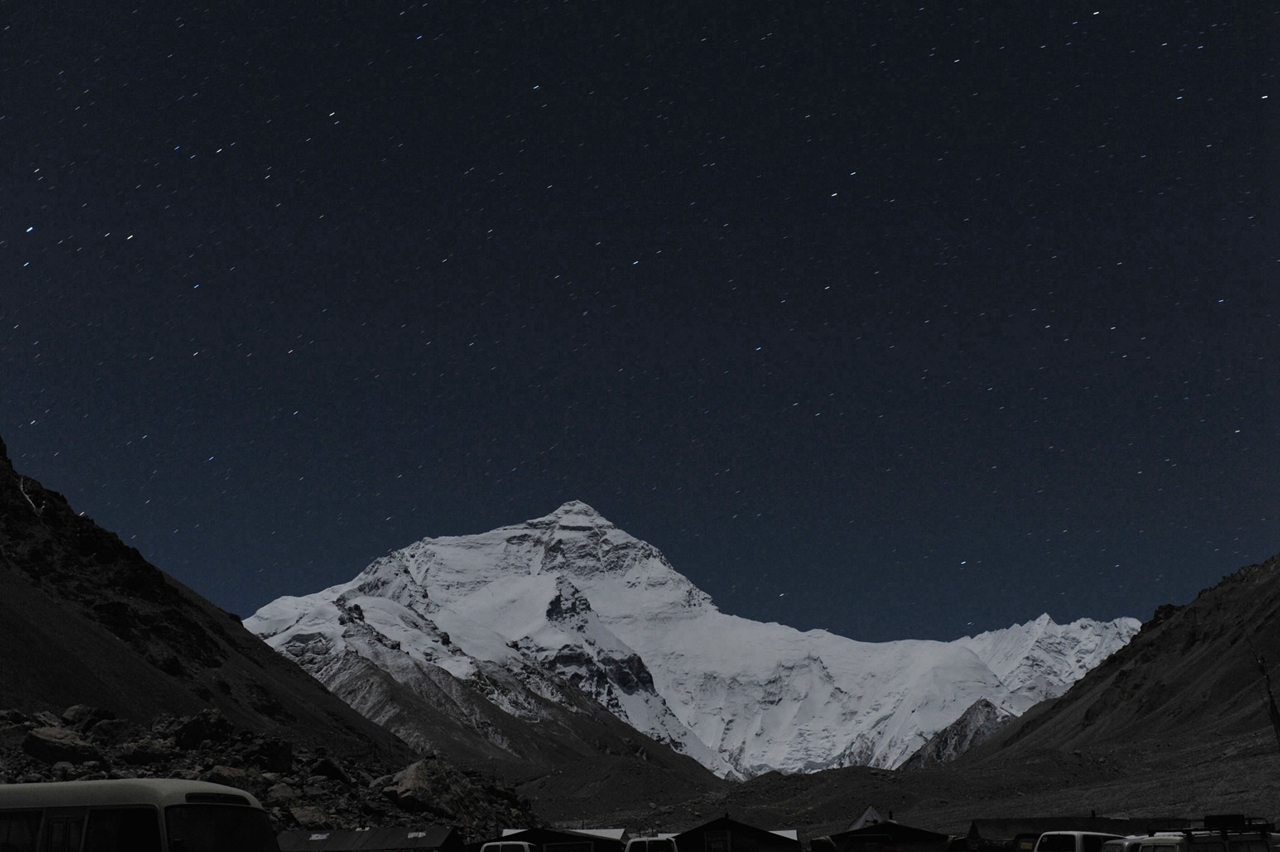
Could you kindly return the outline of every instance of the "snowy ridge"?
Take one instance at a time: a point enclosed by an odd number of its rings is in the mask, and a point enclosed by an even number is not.
[[[533,719],[538,713],[527,692],[555,701],[566,681],[630,725],[726,776],[749,777],[772,769],[794,772],[852,765],[897,766],[981,699],[1013,716],[1076,679],[1135,633],[1137,621],[1054,623],[1046,616],[1024,625],[954,641],[858,642],[820,630],[804,632],[727,615],[667,562],[658,549],[619,530],[584,503],[570,502],[546,517],[472,536],[425,539],[374,562],[351,581],[302,598],[279,598],[245,621],[246,626],[324,681],[345,668],[337,660],[354,653],[409,686],[434,666],[481,688],[487,698],[514,716]]]
[[[1127,643],[1140,630],[1141,622],[1133,618],[1122,618],[1108,622],[1080,619],[1067,625],[1058,625],[1045,613],[1033,622],[956,640],[975,652],[1026,706],[1062,695],[1070,685]]]

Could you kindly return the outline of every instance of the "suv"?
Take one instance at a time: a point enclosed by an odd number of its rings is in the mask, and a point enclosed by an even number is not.
[[[1158,832],[1142,839],[1138,852],[1275,852],[1270,837],[1275,825],[1264,820],[1236,815],[1205,816],[1203,828],[1178,831]]]
[[[1103,844],[1110,840],[1120,839],[1119,835],[1106,833],[1082,831],[1049,831],[1041,834],[1034,847],[1034,852],[1101,852]],[[1160,850],[1160,852],[1172,852],[1172,850]]]

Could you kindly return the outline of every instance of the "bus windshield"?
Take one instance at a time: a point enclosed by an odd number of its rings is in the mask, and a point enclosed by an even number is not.
[[[278,845],[267,814],[256,808],[222,805],[179,805],[165,808],[165,816],[170,852],[278,852]]]

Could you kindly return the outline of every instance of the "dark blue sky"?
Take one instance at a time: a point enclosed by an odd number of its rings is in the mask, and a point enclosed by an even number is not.
[[[1034,618],[1145,616],[1280,550],[1276,176],[1278,18],[1260,4],[912,3],[813,3],[785,15],[768,3],[556,3],[457,3],[285,4],[91,3],[6,7],[0,39],[0,431],[15,463],[219,605],[245,615],[275,597],[346,580],[382,553],[426,536],[473,533],[547,513],[568,499],[585,499],[622,528],[653,543],[728,612],[869,639],[956,636]]]

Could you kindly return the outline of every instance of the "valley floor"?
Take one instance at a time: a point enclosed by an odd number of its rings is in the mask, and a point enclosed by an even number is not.
[[[642,808],[614,809],[608,801],[594,800],[589,787],[575,786],[570,779],[521,790],[545,819],[561,825],[608,825],[648,831],[681,831],[727,813],[735,819],[767,829],[794,828],[806,839],[846,830],[868,805],[904,824],[956,835],[967,833],[971,820],[1039,816],[1177,817],[1198,818],[1214,813],[1239,813],[1275,820],[1280,816],[1280,751],[1270,731],[1259,731],[1226,741],[1169,743],[1068,753],[1045,751],[1022,756],[1015,762],[993,758],[973,764],[910,772],[858,768],[803,775],[770,774],[687,801],[664,801],[658,790]]]

